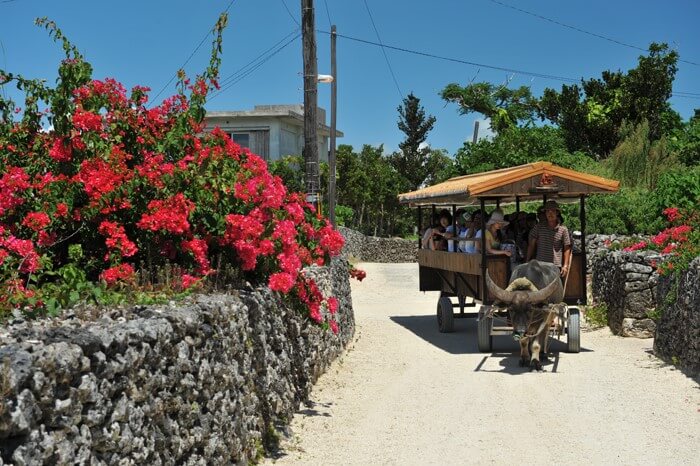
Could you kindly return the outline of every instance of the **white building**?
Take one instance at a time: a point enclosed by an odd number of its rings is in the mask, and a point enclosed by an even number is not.
[[[287,155],[301,155],[304,144],[304,125],[303,104],[294,105],[256,105],[253,110],[243,111],[231,111],[207,112],[205,119],[206,130],[210,131],[217,126],[230,135],[234,141],[268,161],[273,161]],[[319,160],[328,162],[330,127],[325,124],[325,109],[318,108],[317,119],[319,123],[317,128]],[[336,130],[336,137],[342,137],[343,133]]]

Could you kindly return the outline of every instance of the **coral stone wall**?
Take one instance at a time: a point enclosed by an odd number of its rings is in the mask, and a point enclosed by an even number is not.
[[[336,335],[313,324],[283,304],[278,295],[265,288],[240,290],[237,295],[195,296],[189,303],[107,310],[91,321],[78,310],[48,322],[23,322],[20,318],[0,331],[0,392],[0,464],[84,464],[155,465],[168,464],[207,465],[245,463],[259,456],[264,446],[274,443],[274,428],[288,424],[300,402],[306,400],[313,383],[347,344],[355,331],[346,259],[334,259],[332,266],[309,269],[324,293],[338,297],[340,333]]]
[[[692,375],[700,374],[700,256],[690,264],[687,271],[681,274],[677,283],[674,277],[660,277],[657,289],[657,306],[663,311],[657,327],[654,345],[654,352],[660,357],[673,364],[677,364]]]
[[[346,240],[342,254],[349,258],[356,260],[369,262],[390,263],[417,262],[418,241],[399,238],[386,238],[367,236],[357,231],[344,227],[337,227]]]
[[[592,269],[592,291],[594,302],[605,302],[608,309],[608,324],[613,332],[622,336],[649,338],[653,337],[656,329],[656,324],[649,316],[650,312],[655,310],[658,277],[652,264],[662,258],[658,254],[648,251],[638,252],[600,251],[593,256]]]

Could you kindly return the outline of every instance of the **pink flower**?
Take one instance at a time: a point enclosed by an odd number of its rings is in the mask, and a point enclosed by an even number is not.
[[[338,307],[339,304],[337,298],[333,297],[328,297],[327,302],[328,308],[331,315],[336,314]]]
[[[668,221],[672,222],[679,217],[679,209],[674,207],[670,207],[663,210],[663,214],[667,217]]]
[[[329,326],[333,333],[337,335],[339,331],[338,324],[335,320],[331,320],[327,323],[329,323]]]

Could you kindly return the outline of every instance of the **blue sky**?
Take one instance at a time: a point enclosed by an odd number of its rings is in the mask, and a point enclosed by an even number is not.
[[[303,103],[301,42],[299,38],[240,80],[242,68],[296,29],[300,14],[300,0],[213,0],[196,2],[177,0],[104,1],[70,0],[0,0],[0,69],[54,82],[61,49],[32,20],[42,15],[54,20],[93,65],[95,78],[113,77],[129,87],[138,84],[151,87],[153,98],[195,50],[222,11],[229,7],[229,25],[225,33],[221,78],[232,85],[209,102],[208,110],[243,110],[258,104]],[[635,66],[641,51],[567,28],[499,4],[512,6],[613,40],[644,48],[652,41],[666,42],[679,51],[681,59],[700,64],[700,3],[695,0],[615,0],[559,1],[551,0],[402,0],[365,0],[384,44],[491,66],[576,79],[598,77],[604,69],[627,70]],[[359,147],[363,144],[384,144],[387,151],[395,150],[403,137],[396,124],[401,97],[412,91],[437,122],[427,142],[452,154],[471,136],[477,115],[460,116],[456,105],[443,102],[437,94],[449,82],[465,84],[471,81],[510,82],[510,86],[529,85],[538,97],[546,86],[561,89],[561,81],[452,62],[385,49],[395,77],[395,84],[380,47],[338,38],[338,128],[346,134],[339,142]],[[379,42],[363,0],[315,0],[317,29],[328,31],[330,22],[337,25],[339,34]],[[700,66],[681,61],[673,90],[697,94],[695,98],[672,97],[672,105],[686,120],[700,104]],[[208,61],[210,37],[184,67],[191,77],[205,68]],[[330,73],[329,35],[318,35],[318,73]],[[330,85],[319,84],[319,105],[330,110]],[[173,92],[174,82],[160,95],[159,100]],[[4,89],[15,98],[16,92]]]

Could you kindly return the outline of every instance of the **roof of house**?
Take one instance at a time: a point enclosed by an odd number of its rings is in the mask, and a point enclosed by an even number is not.
[[[582,195],[617,192],[620,182],[557,166],[549,162],[536,162],[528,164],[497,170],[451,178],[447,181],[414,191],[398,195],[399,202],[415,206],[422,205],[449,205],[454,204],[465,205],[477,203],[482,199],[498,200],[502,202],[511,202],[517,198],[522,201],[541,199],[543,195],[560,198],[564,201],[568,198],[578,198]]]

